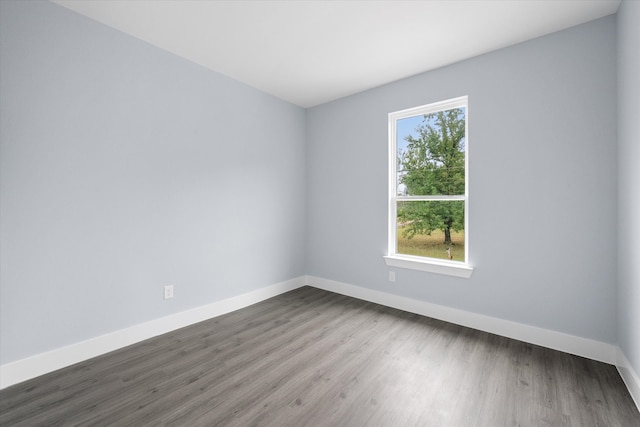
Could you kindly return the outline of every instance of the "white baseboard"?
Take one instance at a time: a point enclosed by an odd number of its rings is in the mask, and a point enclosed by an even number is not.
[[[74,364],[147,339],[205,320],[243,308],[305,285],[305,277],[301,276],[287,281],[271,285],[254,291],[147,322],[43,353],[0,366],[0,390],[18,383]]]
[[[310,286],[410,312],[510,338],[584,357],[609,364],[616,365],[618,360],[618,350],[615,345],[523,324],[422,301],[339,282],[307,275],[306,283]]]
[[[640,412],[640,378],[631,365],[622,349],[618,348],[618,355],[619,357],[617,365],[618,370],[631,395],[631,396]]]

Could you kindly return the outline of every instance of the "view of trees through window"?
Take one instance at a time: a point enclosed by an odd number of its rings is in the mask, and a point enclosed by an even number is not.
[[[466,106],[400,119],[396,121],[396,164],[396,190],[397,253],[402,254],[460,261],[465,261],[465,166],[466,144]]]

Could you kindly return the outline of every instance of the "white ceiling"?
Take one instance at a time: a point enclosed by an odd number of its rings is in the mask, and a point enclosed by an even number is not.
[[[448,0],[398,1],[291,1],[128,0],[51,0],[56,3],[187,59],[302,107],[310,107],[432,69],[615,13],[621,0]]]

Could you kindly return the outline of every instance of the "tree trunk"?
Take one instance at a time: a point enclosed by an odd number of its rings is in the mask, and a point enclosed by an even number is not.
[[[445,236],[444,243],[445,245],[449,245],[450,246],[452,244],[451,239],[451,229],[448,227],[446,227],[444,231]]]

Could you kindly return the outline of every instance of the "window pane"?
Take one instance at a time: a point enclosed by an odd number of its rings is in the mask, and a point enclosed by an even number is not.
[[[397,206],[397,253],[441,259],[450,259],[465,262],[464,205],[464,201],[398,201]]]
[[[397,133],[396,137],[397,147],[397,175],[396,179],[397,195],[465,195],[466,108],[462,107],[449,110],[406,118],[397,120]]]

